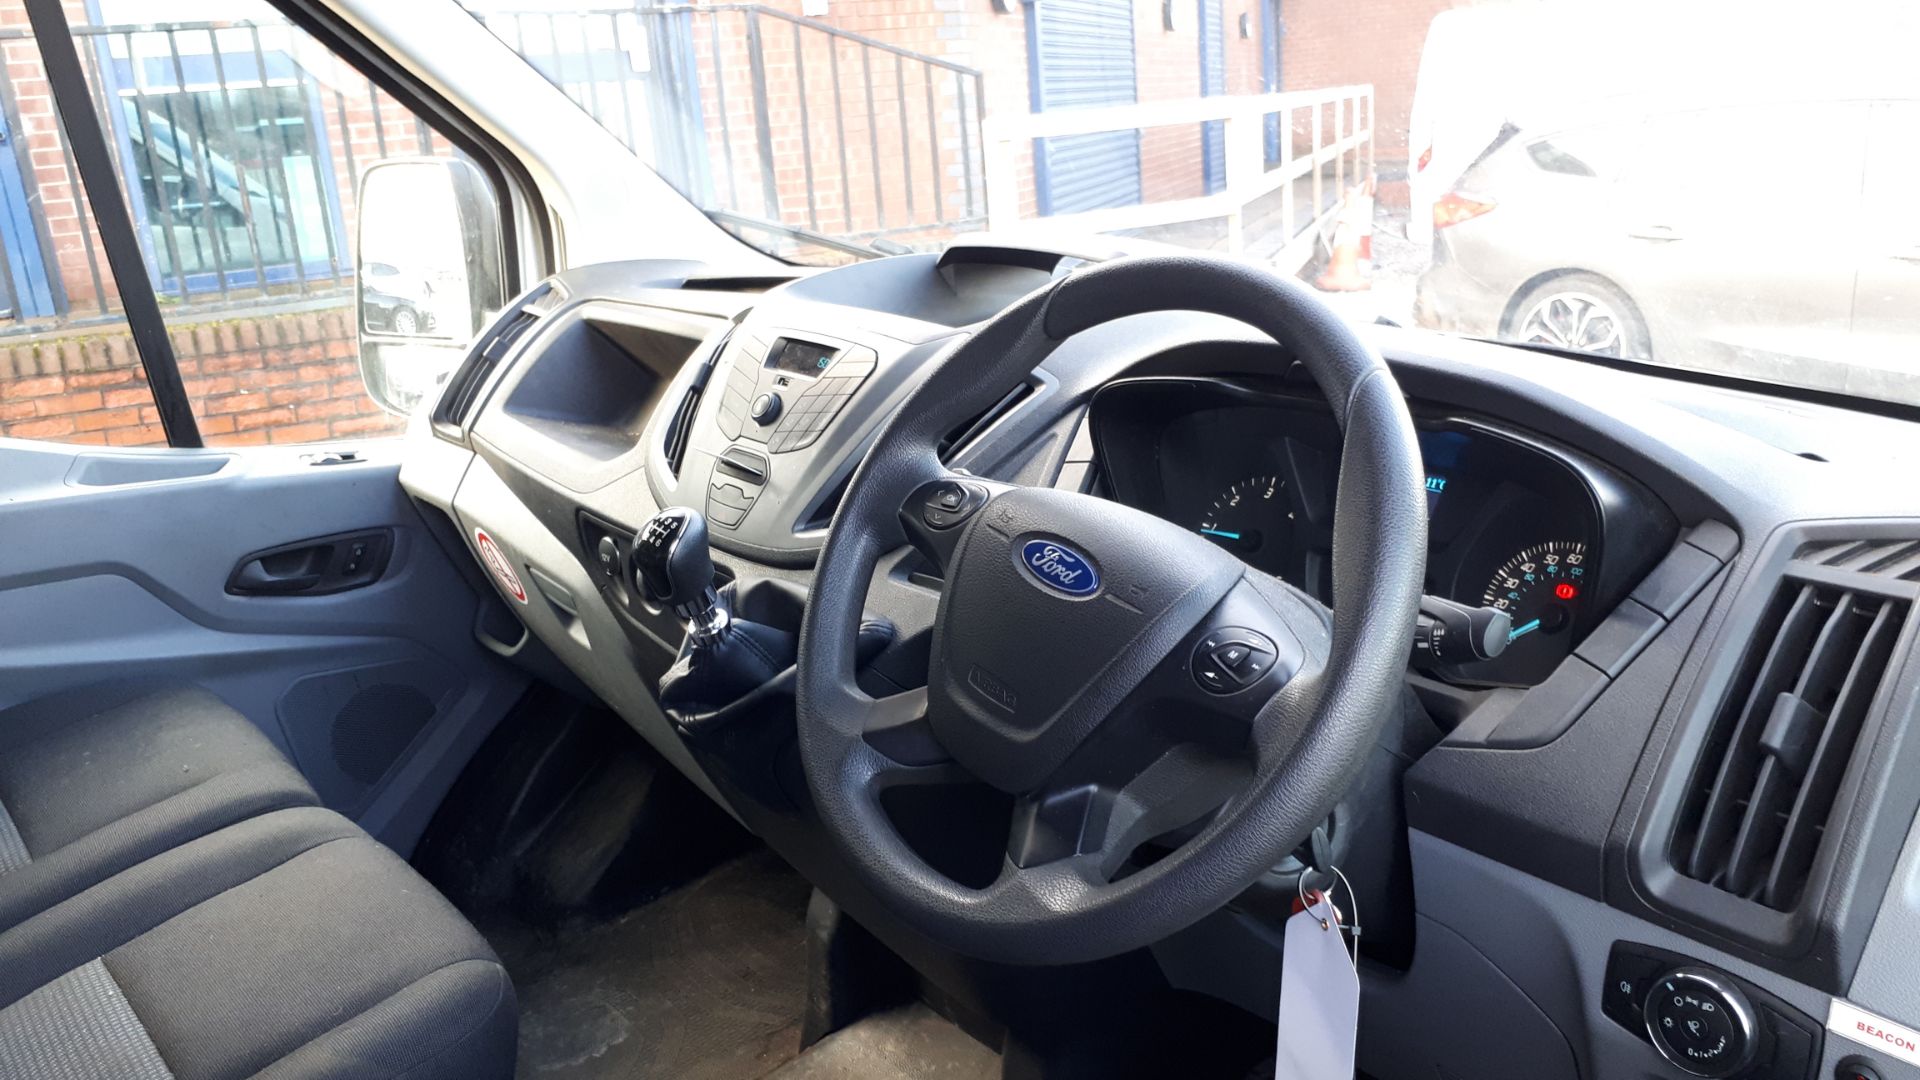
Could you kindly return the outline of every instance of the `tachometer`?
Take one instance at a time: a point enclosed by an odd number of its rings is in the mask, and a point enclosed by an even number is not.
[[[1277,563],[1291,542],[1294,516],[1285,481],[1277,475],[1260,475],[1234,483],[1217,497],[1202,516],[1197,531],[1242,559],[1268,570],[1278,570]]]
[[[1513,622],[1509,635],[1510,649],[1526,643],[1529,638],[1546,638],[1564,632],[1571,624],[1586,589],[1586,545],[1576,541],[1548,541],[1524,549],[1496,570],[1483,596],[1483,604],[1506,611]]]

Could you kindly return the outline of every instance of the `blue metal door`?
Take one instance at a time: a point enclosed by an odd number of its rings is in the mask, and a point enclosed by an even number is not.
[[[1281,14],[1281,0],[1260,0],[1261,19],[1262,83],[1264,92],[1274,93],[1283,91],[1281,39],[1284,32],[1284,24]],[[1277,113],[1265,117],[1265,160],[1270,166],[1280,160],[1280,118]]]
[[[58,283],[48,278],[42,241],[28,194],[8,108],[0,117],[0,250],[0,320],[50,315],[57,312]]]
[[[1223,95],[1226,91],[1225,56],[1225,38],[1223,0],[1197,0],[1199,8],[1200,82],[1200,96],[1206,97]],[[1202,124],[1202,157],[1205,189],[1209,195],[1223,190],[1226,184],[1224,134],[1224,121],[1210,121]]]
[[[1035,112],[1103,105],[1130,104],[1137,100],[1132,0],[1032,0],[1027,9],[1032,105]],[[1036,183],[1039,213],[1046,215],[1139,204],[1141,197],[1141,168],[1138,130],[1040,139],[1035,144]]]

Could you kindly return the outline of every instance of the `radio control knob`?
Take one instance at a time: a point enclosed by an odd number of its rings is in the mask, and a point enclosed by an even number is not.
[[[782,407],[782,401],[778,393],[766,393],[758,396],[750,405],[750,418],[763,427],[771,424],[779,417]]]

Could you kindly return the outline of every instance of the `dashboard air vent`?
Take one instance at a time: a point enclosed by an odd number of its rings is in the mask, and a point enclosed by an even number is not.
[[[1687,876],[1778,911],[1792,911],[1799,902],[1830,824],[1839,792],[1908,615],[1915,591],[1894,582],[1912,580],[1920,565],[1920,541],[1818,543],[1801,549],[1771,598],[1714,719],[1681,814],[1672,852],[1675,866]]]
[[[1799,553],[1798,559],[1803,562],[1907,582],[1920,582],[1920,540],[1881,540],[1877,541],[1841,541],[1809,545]]]
[[[937,449],[939,460],[949,462],[962,450],[1035,393],[1037,388],[1031,379],[1020,384],[990,407],[958,425],[942,440]]]
[[[690,439],[694,421],[706,387],[732,336],[730,329],[703,359],[664,432],[665,453],[670,474],[678,477]]]
[[[448,383],[434,415],[435,424],[458,428],[468,419],[489,377],[515,345],[546,312],[552,289],[551,284],[542,284],[526,295],[496,319],[476,341]]]

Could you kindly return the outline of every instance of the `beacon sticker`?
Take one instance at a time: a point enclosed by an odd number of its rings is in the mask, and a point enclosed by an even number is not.
[[[474,539],[482,561],[501,587],[519,603],[525,605],[529,600],[523,585],[503,551],[483,529],[475,528]]]
[[[1920,1064],[1920,1032],[1861,1009],[1838,998],[1831,999],[1827,1026],[1830,1031],[1858,1044],[1875,1049],[1889,1056],[1911,1064]]]

